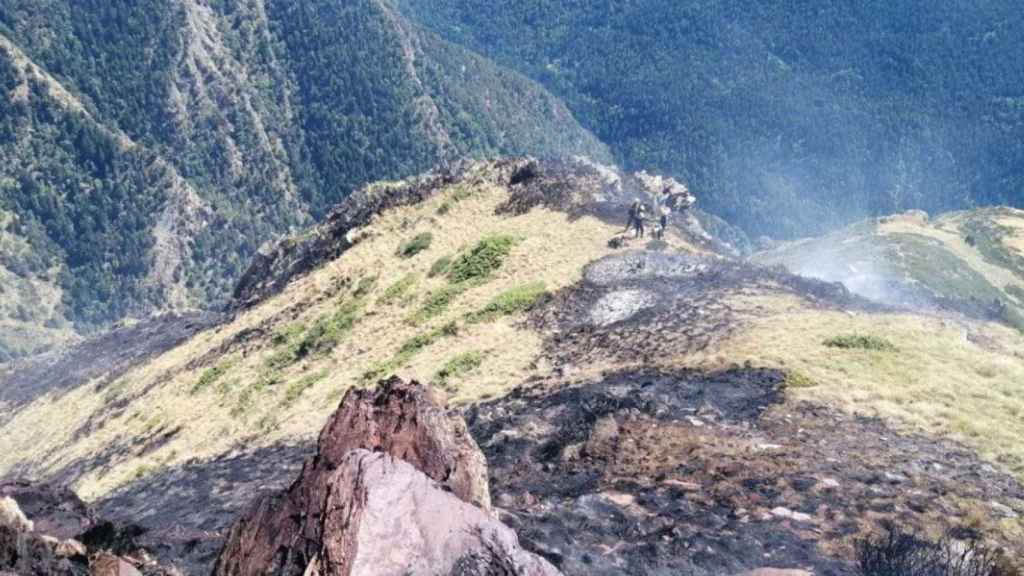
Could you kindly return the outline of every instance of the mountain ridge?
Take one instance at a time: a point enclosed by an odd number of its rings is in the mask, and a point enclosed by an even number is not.
[[[51,0],[43,6],[8,0],[0,4],[0,33],[6,98],[14,104],[4,112],[0,207],[19,215],[7,232],[27,239],[33,253],[60,266],[61,272],[47,282],[61,294],[62,309],[45,312],[26,298],[16,301],[32,320],[6,319],[20,330],[34,330],[47,321],[67,331],[87,333],[119,319],[167,309],[215,308],[223,304],[247,261],[263,242],[308,226],[344,195],[373,180],[411,175],[459,157],[520,153],[552,154],[575,153],[606,157],[606,148],[577,124],[564,106],[532,81],[443,41],[403,19],[385,2],[365,0],[352,5],[235,0],[208,4],[187,0],[151,0],[141,3],[85,3],[72,8],[67,1]],[[3,344],[7,357],[46,347],[9,335]]]

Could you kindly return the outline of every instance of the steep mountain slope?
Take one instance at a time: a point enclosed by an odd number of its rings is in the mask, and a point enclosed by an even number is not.
[[[351,196],[320,225],[257,257],[241,285],[234,314],[211,328],[189,318],[177,334],[201,330],[186,341],[159,340],[147,346],[127,332],[74,358],[51,356],[0,377],[0,474],[68,481],[106,515],[140,522],[191,555],[187,563],[210,566],[209,550],[253,496],[289,483],[345,390],[371,386],[391,373],[430,383],[463,415],[488,461],[493,503],[524,544],[568,574],[737,574],[753,568],[813,568],[820,574],[852,574],[853,541],[890,521],[924,533],[976,533],[1014,559],[1023,558],[1024,438],[1024,340],[1017,331],[953,300],[884,304],[853,295],[842,286],[719,256],[676,215],[663,242],[622,237],[626,206],[641,190],[637,179],[594,164],[517,161],[474,162],[407,181],[370,185]],[[948,221],[1001,222],[1005,246],[1018,249],[1019,212],[951,214]],[[1008,266],[964,258],[974,273],[1024,278]],[[103,345],[133,361],[91,371],[89,358],[104,359]],[[47,374],[69,374],[56,386]]]
[[[274,0],[93,2],[3,0],[0,11],[0,209],[17,216],[3,218],[4,233],[26,249],[1,255],[6,272],[17,274],[19,283],[46,284],[62,304],[40,306],[13,282],[5,284],[4,310],[21,306],[27,313],[3,317],[37,334],[43,322],[85,330],[162,308],[213,307],[222,303],[250,257],[268,238],[307,225],[355,188],[370,181],[411,175],[453,158],[515,153],[608,155],[594,137],[580,127],[560,103],[536,84],[411,25],[381,0],[292,2]],[[0,346],[6,355],[27,351],[29,344],[5,331]]]
[[[1024,22],[1018,3],[1008,0],[982,2],[845,0],[824,4],[811,0],[678,1],[660,0],[574,2],[541,0],[399,0],[404,11],[443,35],[536,78],[564,99],[583,123],[613,148],[620,163],[632,169],[655,167],[687,180],[712,211],[755,235],[788,238],[819,234],[862,218],[917,208],[938,212],[989,204],[1022,205],[1024,120],[1021,96],[1024,68],[1015,55],[1021,53]]]

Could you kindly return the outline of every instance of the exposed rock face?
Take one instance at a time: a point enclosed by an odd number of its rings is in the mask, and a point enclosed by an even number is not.
[[[50,485],[15,481],[0,484],[0,576],[9,570],[12,574],[42,576],[140,576],[140,571],[125,557],[131,557],[132,562],[146,567],[147,573],[154,576],[175,574],[157,565],[130,536],[141,534],[137,527],[122,528],[108,522],[99,522],[89,507],[70,489]]]
[[[35,533],[35,524],[24,512],[16,500],[10,496],[6,495],[0,497],[0,571],[8,570],[16,574],[29,574],[41,576],[75,576],[85,574],[84,558],[73,558],[76,547],[64,544],[54,537]],[[0,494],[6,492],[7,487],[0,488]]]
[[[320,436],[317,455],[308,462],[297,480],[283,495],[259,500],[232,529],[213,573],[218,576],[279,575],[323,576],[433,574],[472,575],[476,574],[553,575],[559,572],[544,561],[521,550],[512,531],[487,515],[490,504],[485,460],[460,418],[448,417],[423,386],[393,378],[372,391],[350,390]]]

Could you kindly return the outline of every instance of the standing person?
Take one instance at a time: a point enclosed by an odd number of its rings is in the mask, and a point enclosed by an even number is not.
[[[659,217],[660,230],[659,239],[663,238],[664,234],[667,229],[668,218],[671,213],[671,209],[666,202],[661,204],[660,211],[660,219]]]
[[[639,198],[635,198],[633,202],[630,206],[628,213],[627,225],[624,231],[627,231],[631,229],[634,229],[636,225],[635,222],[641,208],[641,204]]]
[[[644,238],[645,234],[645,227],[646,209],[644,205],[638,201],[638,207],[634,218],[635,238]]]

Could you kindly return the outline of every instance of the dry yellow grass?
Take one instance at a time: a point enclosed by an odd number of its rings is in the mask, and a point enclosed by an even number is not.
[[[1024,480],[1024,372],[1024,342],[1014,330],[995,324],[961,323],[943,319],[908,315],[874,315],[792,309],[790,299],[780,301],[780,313],[753,320],[750,328],[722,345],[714,359],[789,369],[807,377],[809,384],[788,391],[791,399],[823,402],[841,407],[851,412],[881,417],[906,429],[956,439],[977,450],[982,457],[998,463]],[[846,334],[860,334],[881,337],[898,347],[896,352],[836,349],[822,345],[826,339]]]
[[[203,333],[126,375],[100,395],[89,385],[62,397],[43,397],[22,411],[0,431],[0,474],[18,462],[34,461],[38,473],[54,472],[72,463],[116,451],[109,468],[89,471],[75,487],[86,499],[98,498],[146,473],[193,458],[207,459],[229,452],[241,441],[250,448],[315,436],[346,388],[356,384],[369,368],[392,357],[405,341],[478,310],[501,292],[529,282],[543,281],[550,291],[578,281],[585,264],[610,252],[606,242],[619,230],[587,216],[570,223],[565,214],[540,208],[516,217],[496,217],[493,209],[507,197],[507,189],[483,186],[455,203],[442,216],[437,210],[455,191],[449,190],[421,205],[388,211],[359,232],[363,240],[337,260],[291,284],[284,292],[242,315],[229,324]],[[314,302],[344,278],[350,281],[348,295],[361,278],[379,277],[361,318],[344,341],[327,356],[310,356],[275,372],[266,366],[273,347],[227,358],[231,365],[219,379],[195,394],[190,393],[206,368],[187,369],[188,364],[222,345],[243,330],[272,321],[302,302]],[[457,336],[442,338],[396,370],[399,375],[429,380],[450,357],[468,350],[502,350],[486,356],[483,367],[457,382],[452,399],[459,402],[499,394],[534,374],[543,374],[547,367],[537,362],[541,342],[535,333],[518,327],[511,317],[489,323],[465,325]],[[385,288],[411,273],[420,279],[414,288],[418,299],[447,283],[446,278],[426,278],[435,259],[471,248],[484,236],[507,233],[520,239],[494,279],[459,296],[445,313],[419,326],[407,321],[417,305],[380,304],[376,301]],[[81,438],[74,435],[91,416],[102,414],[113,398],[138,394],[149,388],[123,415],[107,418],[103,427]],[[399,244],[420,232],[433,231],[434,240],[428,249],[407,261],[394,255]],[[292,323],[311,324],[337,307],[337,298],[328,298],[292,319],[277,322],[276,330]],[[177,429],[170,441],[147,453],[128,446],[133,442],[156,438]],[[301,394],[289,396],[289,388],[301,381],[309,384]],[[260,389],[270,373],[279,380]]]

